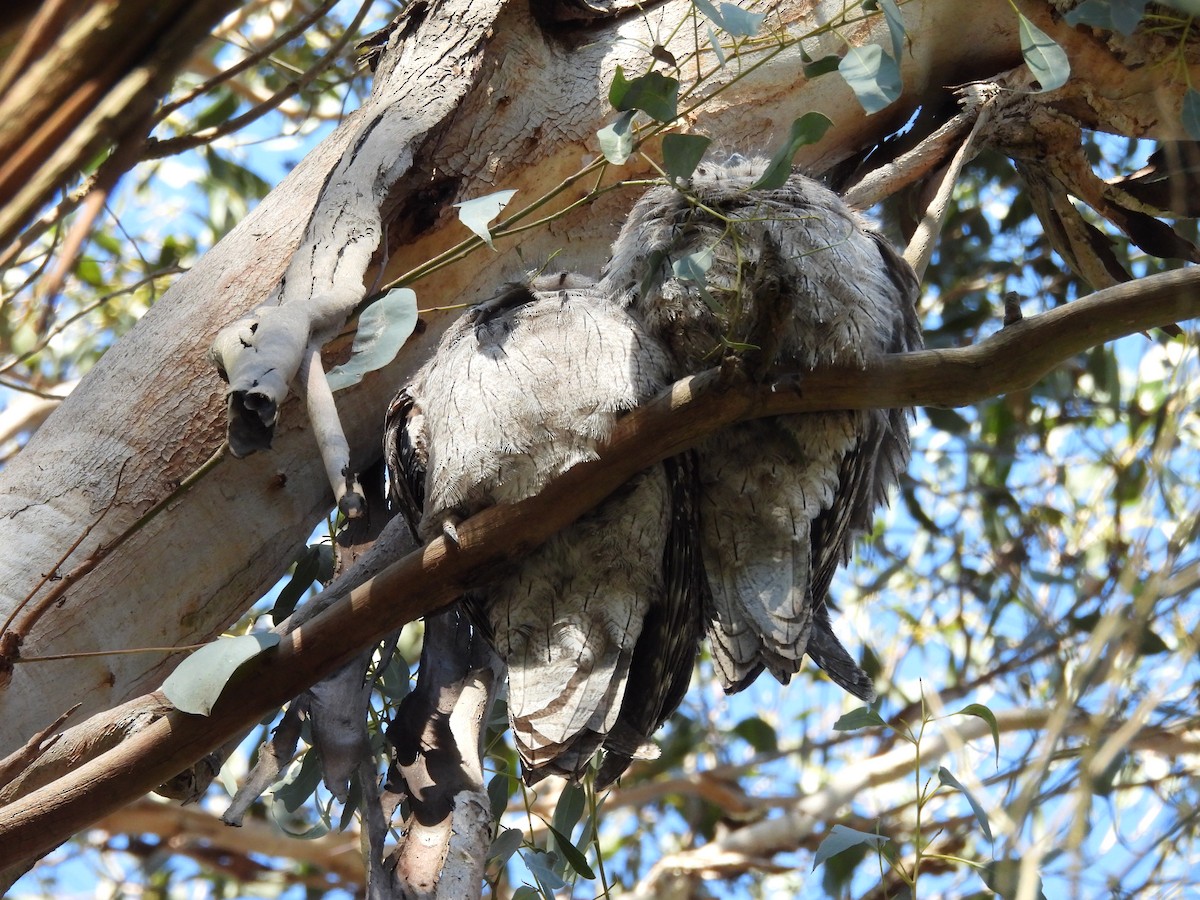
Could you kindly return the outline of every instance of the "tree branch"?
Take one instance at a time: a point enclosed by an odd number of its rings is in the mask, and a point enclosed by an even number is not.
[[[689,447],[703,437],[739,421],[778,414],[917,405],[960,406],[1032,385],[1049,370],[1086,348],[1159,325],[1200,316],[1200,268],[1188,268],[1122,284],[1010,326],[972,347],[889,356],[862,372],[823,370],[794,376],[785,387],[721,382],[715,370],[679,381],[656,400],[622,419],[599,459],[579,465],[551,483],[541,494],[517,504],[487,509],[458,526],[458,547],[439,537],[333,602],[282,639],[278,647],[241,668],[208,718],[171,711],[134,736],[55,781],[13,802],[0,818],[0,867],[39,853],[165,781],[386,634],[447,604],[469,587],[485,582],[499,567],[527,553],[593,507],[640,470]],[[163,702],[156,692],[142,699],[147,704]]]

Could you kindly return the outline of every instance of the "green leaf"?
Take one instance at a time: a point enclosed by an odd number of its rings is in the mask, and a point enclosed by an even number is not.
[[[586,796],[582,786],[570,782],[562,791],[553,815],[551,826],[568,835],[572,832],[580,820],[586,806]]]
[[[272,795],[287,813],[293,813],[303,805],[315,792],[322,779],[322,772],[319,753],[311,748],[304,756],[299,767],[293,776],[283,780],[273,787]]]
[[[892,57],[898,61],[901,57],[903,51],[906,32],[902,13],[895,0],[879,0],[887,23],[892,44]]]
[[[292,577],[286,585],[280,590],[270,614],[276,625],[291,614],[300,599],[314,582],[327,580],[332,575],[333,563],[332,547],[327,544],[315,544],[307,547],[297,557]]]
[[[990,843],[993,839],[987,815],[983,808],[969,791],[944,767],[940,767],[938,773],[940,783],[960,791],[966,798],[985,836]]]
[[[851,731],[866,727],[886,726],[886,722],[874,710],[864,706],[843,715],[835,722],[833,728],[838,731]]]
[[[729,2],[722,2],[720,9],[721,20],[720,25],[731,35],[735,37],[749,37],[758,34],[766,14],[749,12]]]
[[[806,62],[803,67],[804,77],[810,80],[838,69],[841,62],[841,58],[835,54],[831,54],[811,62]]]
[[[1186,92],[1182,103],[1181,122],[1188,136],[1194,140],[1200,140],[1200,91],[1190,87]]]
[[[498,820],[507,808],[508,801],[511,791],[509,776],[504,772],[500,772],[490,779],[487,786],[487,791],[493,820]]]
[[[202,647],[187,658],[167,677],[162,686],[163,693],[177,709],[188,713],[206,716],[210,714],[225,685],[241,665],[279,643],[281,636],[271,633],[255,633],[232,638],[223,638]]]
[[[555,844],[572,870],[582,877],[588,880],[594,880],[596,876],[587,861],[585,856],[571,841],[568,835],[551,825],[549,829],[555,840]]]
[[[558,862],[556,855],[539,849],[523,848],[521,852],[521,856],[527,867],[544,891],[555,892],[565,887],[566,883],[554,868]]]
[[[524,834],[520,829],[504,827],[493,841],[488,853],[488,859],[503,864],[520,848],[524,840]]]
[[[1082,24],[1108,30],[1115,30],[1126,36],[1131,35],[1144,14],[1148,0],[1085,0],[1080,5],[1064,13],[1064,20],[1072,27]]]
[[[989,726],[994,740],[996,760],[998,766],[999,754],[999,732],[997,719],[994,714],[987,706],[977,703],[973,703],[954,714],[974,716],[983,719]]]
[[[711,139],[702,135],[672,133],[664,136],[662,143],[663,163],[668,174],[677,179],[685,179],[690,178],[711,143]]]
[[[609,93],[609,99],[614,108],[619,111],[642,110],[659,122],[671,122],[677,117],[678,94],[680,85],[678,80],[653,71],[631,80],[626,80],[623,69],[618,65]]]
[[[810,112],[793,121],[787,141],[773,156],[763,174],[751,188],[758,190],[766,190],[778,188],[784,185],[791,173],[792,161],[801,147],[817,143],[833,123],[829,118],[819,112]]]
[[[922,409],[932,425],[939,430],[960,435],[968,433],[971,428],[971,422],[953,409],[946,409],[935,407],[926,407]]]
[[[706,281],[706,274],[713,262],[713,254],[711,249],[707,248],[673,260],[672,265],[672,272],[675,277],[693,282],[700,285],[704,285]]]
[[[833,826],[829,833],[821,842],[817,849],[814,859],[813,870],[826,860],[850,848],[866,844],[877,848],[888,842],[888,838],[884,836],[855,830],[839,824]]]
[[[408,695],[410,691],[410,676],[408,663],[401,654],[395,653],[388,662],[377,682],[377,687],[384,696],[393,700],[398,700]]]
[[[981,873],[982,880],[993,893],[1006,900],[1017,897],[1020,891],[1021,860],[1013,858],[990,861],[986,863]],[[1042,882],[1039,874],[1036,885],[1037,892],[1036,897],[1040,900],[1045,900],[1045,896],[1042,890]]]
[[[1041,30],[1022,13],[1018,13],[1021,48],[1026,63],[1032,71],[1040,86],[1041,91],[1050,91],[1058,88],[1065,84],[1070,74],[1070,65],[1066,54],[1056,42]]]
[[[241,102],[239,96],[228,90],[221,89],[216,99],[200,112],[195,121],[195,130],[199,131],[216,126],[225,122],[232,117],[237,110]]]
[[[328,371],[327,376],[331,390],[338,391],[359,383],[365,374],[382,368],[392,361],[414,330],[418,319],[417,299],[415,292],[408,288],[394,288],[368,306],[360,316],[349,360]],[[515,192],[505,191],[509,195]]]
[[[902,91],[902,83],[898,63],[879,46],[874,44],[869,44],[859,47],[851,47],[839,64],[839,72],[852,89],[867,114],[873,114],[885,108],[897,99]]]
[[[775,729],[760,717],[755,716],[743,720],[734,727],[733,733],[747,741],[757,753],[775,753],[778,749],[778,743]]]
[[[611,124],[600,129],[597,134],[601,151],[608,162],[617,165],[623,165],[633,151],[632,123],[634,111],[630,110],[622,113]]]
[[[734,37],[748,37],[757,34],[766,14],[751,13],[732,3],[722,2],[719,10],[708,0],[694,0],[694,6],[698,9],[713,23]]]
[[[718,37],[711,24],[707,29],[710,44],[718,61],[721,68],[726,66],[727,59]]]
[[[295,817],[283,808],[283,805],[276,800],[271,803],[269,808],[271,817],[281,830],[291,837],[302,840],[311,840],[322,837],[330,832],[330,826],[323,822],[319,822],[301,831],[297,831],[294,827]]]
[[[105,281],[100,267],[97,261],[90,257],[81,257],[75,267],[75,275],[83,282],[93,287],[100,287],[104,285]]]
[[[452,204],[457,208],[460,221],[485,242],[491,249],[495,249],[488,225],[494,220],[515,195],[516,191],[511,189],[499,191],[458,203]]]

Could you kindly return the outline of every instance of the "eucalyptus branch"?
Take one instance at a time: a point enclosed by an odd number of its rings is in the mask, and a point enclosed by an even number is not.
[[[75,767],[63,777],[11,803],[0,825],[0,867],[45,851],[89,824],[165,781],[386,634],[449,603],[468,588],[483,583],[500,567],[527,553],[593,507],[644,467],[684,450],[707,435],[739,421],[778,414],[913,405],[962,405],[1030,386],[1052,368],[1090,346],[1166,323],[1200,316],[1200,267],[1165,273],[1107,289],[1047,313],[1025,319],[971,347],[888,356],[861,372],[822,370],[795,375],[791,384],[760,385],[720,378],[718,369],[679,381],[653,402],[623,418],[598,459],[579,465],[552,482],[541,494],[514,505],[491,507],[458,526],[458,546],[440,537],[341,596],[281,639],[277,648],[247,663],[238,672],[208,718],[172,710],[115,747]],[[139,701],[148,710],[162,705],[162,696],[153,692]]]

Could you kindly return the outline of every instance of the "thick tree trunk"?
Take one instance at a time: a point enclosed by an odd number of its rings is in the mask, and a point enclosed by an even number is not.
[[[150,653],[37,662],[40,655],[186,644],[207,640],[239,615],[279,575],[332,500],[319,456],[298,403],[285,406],[272,450],[241,461],[224,459],[198,484],[118,547],[114,541],[220,447],[224,429],[223,389],[204,354],[216,331],[271,295],[300,239],[326,180],[378,103],[398,104],[416,123],[396,165],[383,214],[393,275],[410,270],[468,236],[450,204],[506,187],[519,190],[514,210],[573,173],[599,150],[594,133],[613,116],[602,98],[618,64],[635,74],[649,67],[647,47],[674,34],[667,48],[682,60],[694,45],[691,3],[674,0],[616,19],[543,31],[523,2],[445,2],[417,9],[417,34],[398,68],[382,70],[372,101],[308,157],[241,225],[199,262],[98,365],[0,477],[0,532],[6,551],[0,562],[0,615],[21,638],[21,661],[0,693],[0,754],[10,752],[76,702],[84,716],[156,686],[180,657]],[[957,0],[929,0],[903,6],[912,43],[904,57],[905,94],[899,102],[869,119],[836,74],[806,81],[798,48],[774,54],[749,76],[688,114],[685,123],[729,151],[770,152],[800,114],[817,109],[831,116],[837,126],[799,161],[820,172],[900,126],[919,105],[945,102],[945,87],[1020,65],[1016,18],[1006,0],[988,0],[973,5],[967,41]],[[561,250],[553,265],[594,273],[634,192],[616,191],[544,228],[533,229],[416,283],[422,309],[467,302]],[[396,385],[428,352],[447,314],[427,312],[425,326],[396,361],[338,396],[339,410],[359,467],[376,456],[383,410]],[[839,18],[844,4],[784,0],[771,8],[766,27],[798,30]],[[1075,41],[1079,53],[1105,54],[1089,37],[1051,23],[1044,3],[1022,6],[1062,42]],[[840,32],[854,43],[889,42],[879,16]],[[841,40],[828,35],[806,46],[812,58],[845,50]],[[450,66],[438,48],[471,41],[470,53]],[[1140,133],[1178,121],[1163,115],[1149,123],[1130,121],[1123,130]],[[577,184],[541,212],[564,207],[588,187]],[[608,180],[641,171],[635,160]],[[738,73],[733,63],[717,81]]]

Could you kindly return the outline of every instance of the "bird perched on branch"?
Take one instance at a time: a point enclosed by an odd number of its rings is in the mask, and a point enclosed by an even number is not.
[[[919,286],[911,267],[832,192],[805,176],[793,175],[778,189],[754,188],[767,163],[736,158],[726,165],[704,165],[687,185],[654,187],[637,202],[620,234],[598,289],[620,300],[670,352],[674,379],[738,358],[740,365],[724,367],[762,381],[778,369],[802,371],[832,364],[860,368],[884,354],[920,348],[922,342],[915,307]],[[909,444],[906,410],[875,410],[798,415],[748,422],[712,436],[697,447],[703,561],[712,595],[708,636],[716,670],[729,693],[747,687],[764,668],[785,684],[798,669],[805,652],[841,686],[862,699],[874,698],[873,684],[832,632],[827,597],[834,571],[848,558],[854,537],[870,528],[875,512],[907,463]]]
[[[598,779],[603,785],[619,776],[633,757],[651,752],[649,739],[686,693],[702,629],[704,577],[695,553],[698,544],[693,465],[686,457],[651,467],[503,575],[463,600],[508,669],[508,710],[515,742],[530,783],[551,772],[578,779],[599,747],[607,751]],[[538,292],[525,285],[511,285],[452,324],[432,358],[390,404],[385,427],[385,449],[393,497],[422,541],[443,533],[457,541],[456,523],[491,504],[516,502],[536,494],[551,478],[592,457],[620,415],[656,394],[667,382],[669,363],[665,350],[627,311],[574,279],[558,291]]]

